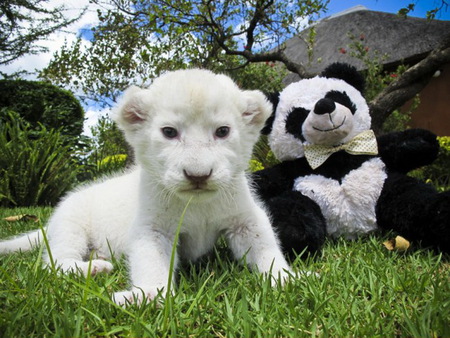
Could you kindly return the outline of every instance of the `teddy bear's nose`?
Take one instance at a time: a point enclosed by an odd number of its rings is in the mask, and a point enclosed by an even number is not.
[[[314,108],[314,113],[319,115],[328,114],[332,113],[336,108],[336,106],[333,100],[326,98],[322,98],[324,99],[320,99],[316,104]]]

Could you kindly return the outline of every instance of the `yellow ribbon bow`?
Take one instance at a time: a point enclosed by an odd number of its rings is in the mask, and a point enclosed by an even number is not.
[[[336,146],[313,145],[304,145],[305,156],[312,169],[316,169],[321,165],[334,153],[343,150],[354,155],[378,155],[378,150],[376,136],[372,130],[367,130],[355,136],[355,137],[348,142],[344,144]]]

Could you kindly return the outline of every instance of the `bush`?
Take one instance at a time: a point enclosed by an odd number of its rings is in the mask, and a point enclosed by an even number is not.
[[[106,157],[102,160],[97,163],[97,171],[96,171],[98,175],[106,175],[121,171],[123,171],[126,167],[127,160],[128,156],[125,154],[118,154],[116,155],[111,155]]]
[[[250,163],[250,171],[252,172],[260,170],[271,167],[279,163],[269,145],[268,141],[268,137],[265,135],[261,135],[253,150],[252,159]]]
[[[84,115],[83,109],[78,101],[71,92],[59,88],[48,83],[22,80],[0,80],[0,108],[5,108],[15,112],[33,127],[37,127],[41,124],[50,129],[59,129],[66,143],[74,145],[78,144],[78,138],[83,131]]]
[[[41,125],[36,129],[31,128],[29,124],[23,121],[16,113],[2,109],[1,113],[3,122],[0,126],[0,205],[5,207],[20,206],[55,205],[63,194],[71,187],[75,180],[77,169],[68,146],[64,145],[59,130],[51,130]]]

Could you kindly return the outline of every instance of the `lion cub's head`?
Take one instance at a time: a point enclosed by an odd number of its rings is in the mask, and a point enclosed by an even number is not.
[[[235,186],[234,181],[242,178],[247,167],[253,147],[266,120],[271,115],[272,107],[261,92],[240,90],[231,79],[223,75],[218,75],[206,70],[192,69],[170,72],[156,79],[148,89],[132,87],[125,92],[123,99],[116,112],[116,121],[125,134],[127,140],[135,150],[136,158],[138,162],[154,184],[182,198],[194,195],[198,196],[212,197],[217,191],[231,189]]]

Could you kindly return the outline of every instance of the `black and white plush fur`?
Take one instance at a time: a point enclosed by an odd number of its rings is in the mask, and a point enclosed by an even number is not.
[[[368,105],[362,94],[364,81],[354,68],[344,64],[332,64],[319,76],[294,83],[285,88],[280,94],[271,97],[277,107],[264,132],[268,134],[271,148],[281,163],[271,168],[254,173],[254,180],[262,197],[274,215],[274,223],[286,252],[301,252],[306,246],[311,251],[318,249],[326,236],[352,238],[381,229],[394,230],[409,239],[420,241],[425,245],[447,250],[450,243],[450,192],[438,194],[433,188],[406,175],[408,171],[430,163],[436,158],[439,148],[436,136],[425,130],[416,129],[384,135],[373,140],[378,153],[350,153],[340,150],[330,155],[324,163],[313,168],[305,157],[305,147],[316,145],[331,148],[346,144],[359,134],[370,130],[371,122]]]

